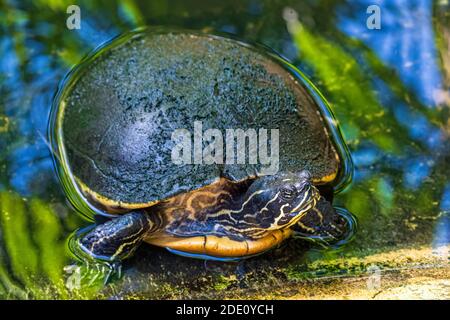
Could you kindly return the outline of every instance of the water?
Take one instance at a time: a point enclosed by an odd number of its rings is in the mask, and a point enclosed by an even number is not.
[[[67,3],[61,1],[16,3],[11,1],[0,4],[0,287],[0,298],[134,298],[209,297],[267,297],[277,292],[276,298],[299,293],[303,279],[366,275],[376,268],[387,274],[389,270],[414,270],[421,267],[428,274],[448,276],[450,188],[449,110],[450,102],[450,13],[448,1],[380,1],[382,30],[366,29],[366,8],[372,1],[287,1],[283,3],[248,1],[231,1],[220,3],[197,1],[161,1],[144,4],[132,1],[100,3],[80,2],[82,14],[81,30],[68,30],[65,25]],[[346,208],[358,217],[358,232],[352,242],[338,249],[324,250],[295,240],[269,254],[247,261],[244,265],[211,263],[179,257],[157,248],[143,246],[133,258],[120,267],[77,261],[70,253],[68,241],[74,230],[91,224],[76,213],[65,196],[55,173],[47,140],[47,128],[51,104],[58,85],[68,71],[95,47],[115,36],[144,24],[173,26],[230,33],[248,41],[262,43],[288,59],[308,76],[329,101],[351,153],[355,169],[352,183],[335,197],[334,204]],[[283,9],[292,7],[297,14]]]

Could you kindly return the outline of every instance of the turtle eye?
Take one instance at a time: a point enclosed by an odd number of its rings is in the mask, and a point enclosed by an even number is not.
[[[280,190],[280,194],[282,198],[286,200],[290,200],[294,198],[295,197],[297,193],[296,189],[292,186],[288,186],[290,187],[284,187]]]

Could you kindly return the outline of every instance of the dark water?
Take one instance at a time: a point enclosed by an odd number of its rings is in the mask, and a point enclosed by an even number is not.
[[[250,287],[255,293],[268,291],[260,282],[288,284],[294,277],[312,277],[349,272],[347,265],[330,264],[340,257],[349,259],[402,249],[443,248],[448,260],[450,195],[449,107],[450,103],[450,11],[448,1],[381,1],[381,30],[368,30],[366,8],[375,1],[165,1],[81,2],[81,30],[67,30],[66,1],[0,1],[0,298],[118,298],[213,297],[226,289]],[[230,33],[243,39],[265,44],[285,57],[307,74],[329,101],[352,155],[355,169],[352,183],[335,197],[334,204],[346,207],[358,217],[359,229],[354,241],[339,250],[321,250],[295,241],[279,250],[241,265],[225,264],[205,264],[201,261],[177,257],[162,250],[145,246],[121,268],[122,277],[116,272],[107,286],[102,285],[110,272],[107,266],[76,261],[70,253],[67,242],[73,231],[88,224],[69,204],[56,177],[47,140],[48,119],[53,96],[64,75],[89,52],[106,40],[141,25],[161,25]],[[326,271],[313,269],[315,264],[330,263]],[[283,9],[291,7],[296,13]]]

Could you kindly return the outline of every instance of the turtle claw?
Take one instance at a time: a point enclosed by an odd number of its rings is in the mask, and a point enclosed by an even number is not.
[[[311,214],[293,228],[294,233],[293,237],[310,241],[324,248],[328,248],[330,247],[337,248],[351,241],[356,231],[357,225],[356,218],[346,209],[339,207],[334,207],[327,201],[323,198],[321,198],[312,212],[316,214]]]

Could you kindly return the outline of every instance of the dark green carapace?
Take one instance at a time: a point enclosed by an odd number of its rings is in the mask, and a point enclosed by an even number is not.
[[[72,174],[90,190],[108,199],[123,203],[148,203],[163,199],[178,193],[197,189],[207,185],[222,176],[238,181],[255,175],[261,164],[175,165],[170,158],[174,144],[170,138],[175,129],[183,128],[193,132],[194,121],[202,121],[203,131],[212,128],[224,131],[229,128],[251,128],[280,129],[279,170],[285,172],[306,169],[312,173],[314,180],[329,182],[334,179],[340,165],[335,147],[329,137],[318,107],[311,95],[276,59],[257,49],[236,41],[208,35],[177,32],[162,33],[152,32],[140,32],[102,50],[85,63],[84,69],[65,96],[65,107],[61,111],[63,141]]]

